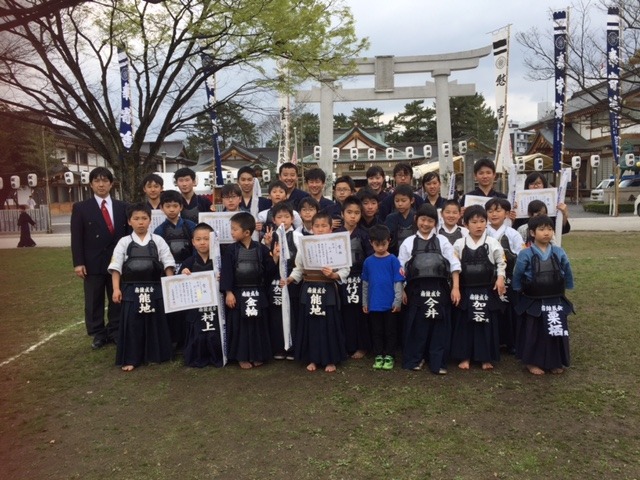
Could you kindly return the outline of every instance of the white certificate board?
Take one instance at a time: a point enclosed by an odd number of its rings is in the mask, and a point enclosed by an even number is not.
[[[214,271],[208,271],[204,272],[196,272],[189,275],[177,275],[165,277],[161,279],[162,290],[165,313],[168,313],[185,310],[216,305],[218,304],[218,285]]]
[[[544,202],[547,208],[547,214],[550,216],[556,216],[556,205],[558,193],[556,188],[546,188],[542,189],[532,189],[516,191],[515,200],[517,206],[516,213],[516,218],[528,218],[528,206],[531,201],[535,200],[539,200]]]
[[[228,244],[235,243],[231,236],[230,223],[231,217],[239,212],[199,212],[199,222],[206,223],[211,226],[218,235],[219,244]]]
[[[492,198],[490,197],[474,195],[470,195],[466,194],[464,197],[465,201],[464,203],[464,207],[466,208],[470,206],[477,205],[484,207],[487,201],[488,201]]]
[[[352,266],[350,235],[347,231],[329,234],[304,236],[300,238],[300,245],[303,256],[303,260],[305,269],[314,270],[320,270],[325,267],[336,269]]]
[[[151,222],[149,231],[153,233],[157,227],[159,227],[167,218],[163,211],[159,209],[154,209],[150,212],[152,213],[151,218]]]

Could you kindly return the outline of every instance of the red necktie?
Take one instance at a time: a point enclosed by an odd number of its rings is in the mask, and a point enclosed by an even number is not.
[[[113,235],[115,230],[108,210],[106,204],[106,200],[103,199],[101,206],[101,210],[108,229],[111,235]]]

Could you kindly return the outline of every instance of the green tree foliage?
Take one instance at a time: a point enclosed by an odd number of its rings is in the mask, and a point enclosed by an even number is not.
[[[286,60],[289,73],[288,87],[310,77],[339,77],[349,72],[353,65],[343,60],[356,56],[368,43],[356,38],[352,12],[339,0],[167,0],[157,4],[136,0],[105,0],[100,2],[87,2],[5,30],[2,37],[23,54],[0,56],[0,100],[13,108],[42,114],[65,130],[86,140],[114,169],[127,199],[139,197],[138,182],[153,167],[154,157],[167,137],[193,123],[210,106],[205,106],[203,53],[212,59],[205,71],[225,81],[217,96],[217,105],[234,98],[282,85],[269,60]],[[119,80],[116,46],[125,50],[130,60],[130,81],[135,130],[131,150],[124,149],[119,133]],[[150,143],[150,155],[143,158],[139,152],[145,141]]]
[[[375,108],[363,108],[357,107],[352,109],[351,113],[348,117],[344,114],[338,114],[334,115],[334,129],[350,129],[356,124],[360,127],[365,129],[370,128],[375,128],[380,126],[380,117],[385,113]]]
[[[424,107],[425,100],[416,100],[405,105],[405,110],[397,115],[388,124],[389,131],[387,138],[387,143],[416,142],[428,142],[436,139],[435,108]]]
[[[486,105],[484,97],[480,94],[475,94],[474,96],[452,97],[450,101],[451,126],[453,139],[469,136],[473,136],[483,143],[493,144],[497,127],[497,120],[491,108]]]

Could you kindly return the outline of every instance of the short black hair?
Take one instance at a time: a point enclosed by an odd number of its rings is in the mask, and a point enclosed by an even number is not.
[[[437,179],[440,184],[441,180],[438,172],[429,172],[425,174],[424,174],[421,180],[421,185],[423,185],[433,180],[433,179]]]
[[[298,172],[298,168],[297,167],[294,163],[290,162],[285,162],[279,167],[278,174],[279,175],[281,174],[283,169],[292,169],[296,170],[296,174]]]
[[[438,221],[438,213],[436,208],[431,203],[426,202],[419,207],[416,212],[414,218],[414,223],[418,224],[417,223],[418,218],[425,216],[433,219],[437,225]]]
[[[90,183],[95,179],[102,177],[107,179],[111,183],[113,183],[114,179],[112,172],[108,168],[104,167],[97,167],[90,171],[89,179]]]
[[[192,180],[194,180],[195,182],[196,176],[195,172],[191,169],[187,167],[183,167],[174,172],[174,180],[177,180],[176,181],[180,178],[189,176]]]
[[[458,201],[454,199],[448,199],[444,201],[442,205],[442,210],[443,210],[447,207],[452,205],[457,207],[458,211],[462,210],[461,209],[461,207]]]
[[[405,173],[409,175],[413,175],[413,170],[410,164],[401,162],[399,163],[398,163],[394,166],[392,176],[395,176],[394,177],[399,173]]]
[[[251,167],[247,165],[244,166],[238,169],[237,174],[237,180],[239,180],[240,176],[245,173],[249,174],[255,178],[255,170]]]
[[[148,182],[149,183],[155,183],[161,186],[162,187],[164,186],[164,182],[163,178],[159,175],[154,173],[152,173],[145,176],[142,181],[142,187],[146,186]]]
[[[159,201],[160,206],[166,203],[175,202],[182,206],[184,204],[182,195],[178,191],[174,190],[166,190],[161,193],[160,198],[160,203]]]
[[[325,220],[331,225],[332,221],[331,215],[328,213],[324,211],[320,211],[313,216],[311,221],[312,225],[318,220],[324,219]]]
[[[536,214],[542,210],[544,209],[545,212],[548,213],[546,204],[543,201],[539,200],[533,200],[528,204],[527,208],[528,214],[530,217]]]
[[[354,192],[355,190],[355,183],[353,179],[348,175],[344,175],[340,177],[339,177],[335,180],[334,187],[338,185],[340,183],[347,183],[349,186],[351,191]]]
[[[320,210],[320,207],[318,201],[314,199],[314,198],[310,196],[306,196],[299,200],[297,208],[299,213],[305,205],[313,208],[315,208],[316,212]]]
[[[412,199],[414,198],[413,188],[409,185],[404,184],[396,187],[393,193],[393,197],[394,197],[398,195],[402,195]]]
[[[287,212],[293,219],[294,217],[293,209],[291,206],[289,202],[281,202],[278,204],[274,205],[271,209],[271,214],[272,214],[274,218],[279,213],[283,211]]]
[[[310,180],[321,180],[322,184],[326,182],[326,175],[324,171],[322,169],[318,168],[313,168],[305,172],[304,176],[304,180],[307,184]]]
[[[227,197],[231,195],[242,196],[242,190],[241,190],[239,185],[235,183],[227,183],[222,186],[221,191],[221,198],[223,198]]]
[[[275,180],[270,184],[268,189],[268,193],[271,193],[273,189],[278,188],[279,188],[287,192],[287,187],[285,183],[280,180]]]
[[[135,212],[143,212],[147,214],[150,219],[151,217],[151,209],[146,203],[138,202],[128,205],[126,210],[127,218],[129,221]]]
[[[376,242],[389,241],[390,239],[390,230],[386,225],[382,224],[376,224],[368,229],[369,237],[372,242]]]
[[[466,208],[463,215],[463,221],[466,225],[474,217],[479,217],[483,218],[487,221],[487,213],[483,206],[479,205],[473,205]]]
[[[528,231],[534,231],[538,228],[542,226],[548,226],[555,229],[555,226],[552,219],[546,215],[537,215],[539,216],[534,216],[529,219],[528,224]]]
[[[488,158],[483,158],[478,160],[474,163],[473,168],[474,175],[478,173],[481,168],[486,167],[490,168],[494,174],[496,171],[496,167],[494,161]]]
[[[543,184],[543,188],[548,188],[548,182],[546,178],[542,173],[538,172],[531,172],[525,179],[524,184],[524,188],[525,190],[529,189],[530,185],[534,183],[538,180],[541,180]]]
[[[230,217],[230,222],[238,224],[243,231],[248,231],[251,233],[253,233],[256,227],[256,223],[254,217],[248,212],[239,212]]]
[[[384,178],[385,177],[385,173],[382,167],[378,166],[379,165],[376,165],[369,167],[365,174],[367,179],[375,176],[380,175]]]
[[[379,203],[378,195],[368,187],[366,187],[361,189],[356,193],[356,197],[360,199],[361,202],[364,202],[366,200],[374,200]]]
[[[499,207],[508,212],[511,210],[511,204],[507,199],[503,198],[496,197],[492,197],[486,202],[484,207],[487,212],[492,208],[496,208]]]
[[[208,224],[203,222],[199,222],[195,227],[192,235],[195,236],[195,232],[199,230],[205,230],[209,232],[213,232],[213,228]]]
[[[344,212],[347,207],[351,205],[357,205],[361,212],[362,210],[362,204],[360,200],[357,196],[353,195],[350,195],[343,201],[342,206],[342,212]]]

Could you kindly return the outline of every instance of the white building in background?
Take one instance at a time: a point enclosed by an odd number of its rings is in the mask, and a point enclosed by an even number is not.
[[[527,152],[531,145],[533,137],[535,134],[534,132],[524,131],[520,129],[520,123],[517,121],[509,120],[508,125],[513,154],[515,156],[522,156]]]

